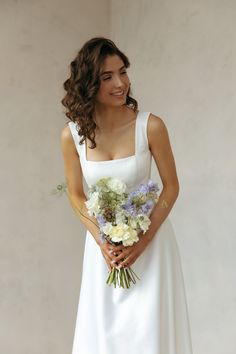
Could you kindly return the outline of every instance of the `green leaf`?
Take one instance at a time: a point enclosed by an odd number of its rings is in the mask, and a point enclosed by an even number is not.
[[[62,196],[65,192],[66,194],[67,188],[67,184],[64,182],[63,182],[59,184],[51,191],[51,193],[49,194],[53,195]]]

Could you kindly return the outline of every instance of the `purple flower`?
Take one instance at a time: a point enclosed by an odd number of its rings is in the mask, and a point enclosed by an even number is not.
[[[96,218],[100,227],[100,228],[106,224],[106,221],[102,215],[97,215],[97,217]]]
[[[100,230],[99,237],[99,238],[102,244],[106,243],[106,239],[105,234],[101,231]]]
[[[155,203],[151,200],[148,200],[145,204],[140,207],[142,208],[140,208],[142,213],[146,215],[148,215],[152,208],[153,208],[154,204]]]
[[[138,188],[137,187],[137,191],[138,195],[140,193],[145,195],[146,194],[149,192],[149,188],[147,184],[140,184]]]
[[[146,205],[150,210],[154,205],[155,204],[153,200],[149,200],[146,202]]]
[[[136,206],[131,203],[133,202],[129,200],[127,203],[122,206],[122,207],[126,212],[129,215],[136,217],[138,214],[137,209],[136,211]]]
[[[160,189],[159,188],[157,183],[152,181],[153,180],[149,180],[147,184],[149,192],[156,192]]]

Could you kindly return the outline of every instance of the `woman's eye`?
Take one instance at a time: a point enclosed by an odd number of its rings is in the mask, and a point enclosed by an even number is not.
[[[104,78],[102,79],[104,80],[108,80],[112,77],[106,77]]]
[[[120,73],[122,74],[126,74],[128,72],[124,71],[122,72]]]

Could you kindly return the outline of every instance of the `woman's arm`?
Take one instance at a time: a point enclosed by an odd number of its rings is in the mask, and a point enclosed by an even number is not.
[[[82,179],[83,179],[79,156],[76,149],[70,130],[69,126],[65,126],[62,131],[61,136],[61,149],[63,154],[64,164],[64,172],[66,180],[67,186],[67,195],[72,207],[84,225],[90,232],[98,244],[100,243],[99,236],[99,230],[98,225],[95,218],[89,215],[86,206],[84,202],[87,200],[86,196],[84,192]]]
[[[154,159],[162,181],[163,187],[162,191],[159,197],[158,201],[153,210],[150,217],[151,223],[146,233],[140,237],[139,241],[133,245],[123,249],[123,255],[118,255],[115,261],[122,267],[126,265],[131,266],[142,253],[146,247],[155,235],[157,231],[170,212],[179,194],[179,185],[174,158],[173,155],[166,126],[161,118],[152,114],[149,118],[147,132],[150,149]],[[122,260],[125,254],[126,260]]]
[[[148,133],[149,147],[151,151],[161,178],[163,186],[163,188],[158,201],[150,217],[151,221],[150,227],[146,233],[144,238],[151,240],[156,233],[160,226],[166,218],[170,212],[178,196],[179,192],[179,183],[177,175],[175,162],[171,146],[167,129],[162,119],[152,114],[149,119],[148,129]]]
[[[114,246],[110,244],[106,243],[101,243],[98,224],[95,218],[89,215],[85,202],[87,199],[83,187],[83,178],[79,155],[78,154],[74,142],[73,138],[71,134],[69,126],[65,126],[62,131],[61,136],[61,149],[63,154],[64,164],[64,170],[67,186],[67,195],[72,207],[86,228],[92,235],[100,248],[107,263],[109,270],[111,270],[112,261],[114,260],[113,252],[117,252],[121,250],[121,246]]]

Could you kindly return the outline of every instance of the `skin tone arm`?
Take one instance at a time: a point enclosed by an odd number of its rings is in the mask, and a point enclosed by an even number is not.
[[[61,136],[61,148],[63,156],[64,162],[64,170],[67,186],[67,195],[71,204],[71,205],[75,212],[77,214],[87,230],[91,233],[99,247],[101,248],[101,251],[106,261],[109,270],[113,269],[112,268],[111,263],[115,257],[113,253],[118,253],[124,246],[116,246],[106,243],[102,244],[99,238],[99,230],[98,225],[95,218],[89,215],[85,204],[84,203],[87,199],[83,189],[83,184],[82,182],[83,178],[79,155],[78,155],[70,130],[69,126],[65,126],[62,131]]]
[[[138,242],[131,246],[124,247],[121,252],[114,261],[118,266],[118,268],[126,266],[126,265],[130,267],[142,253],[153,238],[159,228],[170,212],[179,194],[179,185],[175,163],[169,139],[167,128],[161,118],[151,114],[151,117],[149,117],[148,132],[149,147],[151,151],[160,175],[163,184],[163,188],[158,201],[152,212],[150,217],[151,223],[149,229],[144,235],[139,235],[141,236]],[[156,237],[158,237],[157,233]]]

